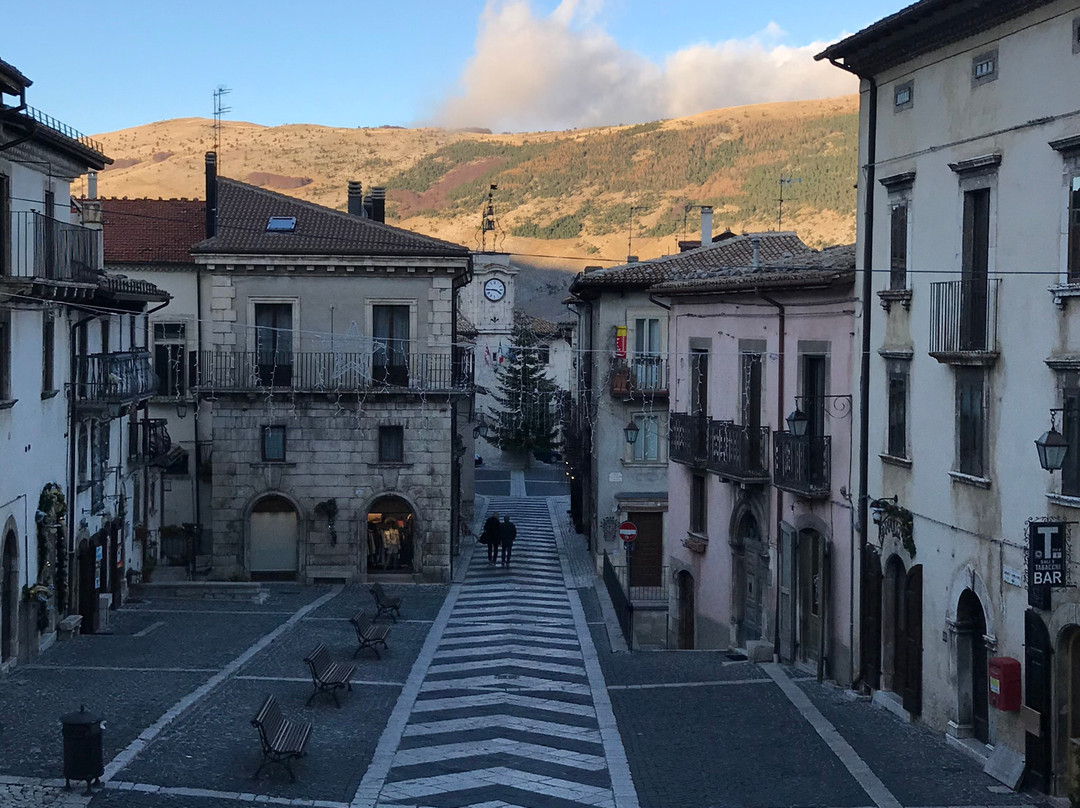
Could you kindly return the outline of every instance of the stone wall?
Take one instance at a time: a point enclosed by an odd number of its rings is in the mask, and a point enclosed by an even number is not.
[[[214,467],[212,492],[214,577],[245,577],[249,574],[247,518],[256,501],[266,494],[278,494],[293,502],[298,509],[299,537],[298,580],[309,582],[319,579],[364,580],[366,553],[366,514],[371,503],[380,496],[396,495],[410,503],[416,513],[414,573],[425,581],[449,581],[450,565],[451,487],[451,418],[449,402],[427,400],[415,395],[378,395],[348,400],[316,395],[251,399],[245,396],[221,397],[213,402]],[[378,427],[402,425],[404,436],[404,463],[378,463]],[[261,460],[262,428],[269,425],[286,426],[286,463],[267,463]],[[331,498],[337,500],[336,542],[332,542],[326,519],[314,514],[316,504]]]

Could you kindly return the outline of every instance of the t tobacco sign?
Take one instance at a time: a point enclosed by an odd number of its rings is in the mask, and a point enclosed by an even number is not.
[[[1067,586],[1066,546],[1067,522],[1032,521],[1028,525],[1028,557],[1027,562],[1029,605],[1044,610],[1050,609],[1050,594],[1052,588],[1062,588]]]

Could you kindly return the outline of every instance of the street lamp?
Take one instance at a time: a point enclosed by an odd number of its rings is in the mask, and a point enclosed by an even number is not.
[[[806,414],[800,408],[796,403],[796,409],[786,417],[786,421],[789,427],[790,432],[796,437],[802,437],[806,435],[809,420]]]
[[[182,398],[177,400],[176,405],[176,411],[178,419],[184,419],[187,414],[187,401]]]
[[[640,429],[632,419],[631,420],[624,429],[625,438],[627,443],[632,445],[636,442]]]
[[[1051,409],[1051,428],[1040,436],[1035,442],[1041,467],[1045,470],[1052,472],[1062,468],[1069,445],[1065,437],[1055,429],[1055,413],[1061,411]]]
[[[487,438],[490,430],[490,428],[483,413],[477,414],[477,420],[474,429],[474,437]]]

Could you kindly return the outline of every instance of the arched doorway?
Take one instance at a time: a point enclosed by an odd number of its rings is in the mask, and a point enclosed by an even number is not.
[[[819,659],[824,638],[824,613],[826,598],[826,584],[824,562],[824,538],[815,529],[804,529],[799,532],[797,545],[798,593],[798,616],[799,636],[798,657],[801,662],[815,662]]]
[[[272,495],[264,497],[256,502],[249,517],[249,567],[252,580],[295,580],[298,569],[298,517],[295,509],[290,501],[280,496]]]
[[[970,589],[965,589],[960,596],[957,609],[956,634],[958,705],[958,725],[970,726],[973,737],[984,743],[989,743],[987,676],[986,629],[985,613],[977,595]]]
[[[419,553],[415,543],[416,531],[416,522],[414,510],[403,498],[392,495],[378,497],[370,506],[367,516],[366,544],[368,572],[414,572]]]
[[[693,576],[687,570],[682,570],[677,574],[678,608],[677,641],[679,650],[692,650],[695,645],[695,601]]]
[[[1025,732],[1025,757],[1027,768],[1027,783],[1042,792],[1049,793],[1053,787],[1052,696],[1051,642],[1048,629],[1040,616],[1034,609],[1027,609],[1025,615],[1024,704],[1039,714],[1039,733]]]
[[[0,644],[0,662],[7,662],[16,654],[16,647],[18,608],[18,565],[17,540],[14,531],[8,531],[4,540],[2,560],[0,588]]]
[[[739,519],[734,533],[732,579],[733,608],[736,625],[736,644],[743,648],[747,641],[761,639],[763,630],[763,596],[764,582],[767,577],[767,568],[763,563],[763,545],[758,521],[751,512],[745,511]]]

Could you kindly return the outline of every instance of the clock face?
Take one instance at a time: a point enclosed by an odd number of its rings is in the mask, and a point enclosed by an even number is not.
[[[484,295],[488,300],[495,301],[501,300],[505,293],[505,285],[500,279],[492,278],[487,281],[484,286]]]

